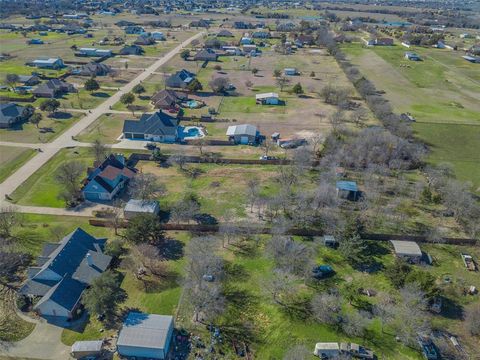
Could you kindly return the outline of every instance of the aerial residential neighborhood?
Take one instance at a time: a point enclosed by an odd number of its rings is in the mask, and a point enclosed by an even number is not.
[[[480,341],[480,3],[476,1],[403,0],[273,1],[90,1],[0,1],[0,359],[35,360],[97,359],[248,360],[380,359],[385,360],[477,360]]]

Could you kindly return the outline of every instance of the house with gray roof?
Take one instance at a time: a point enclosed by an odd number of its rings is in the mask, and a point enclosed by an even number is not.
[[[97,239],[78,227],[58,244],[49,243],[45,246],[41,255],[37,260],[37,266],[28,269],[28,279],[20,290],[20,294],[33,298],[40,298],[34,306],[34,310],[44,317],[51,317],[66,320],[73,318],[79,305],[83,291],[108,268],[112,258],[104,253],[104,246],[107,239]]]
[[[130,199],[127,203],[124,208],[124,216],[127,220],[131,219],[136,216],[141,214],[145,214],[158,215],[160,211],[159,203],[155,200],[148,200]]]
[[[166,85],[167,87],[178,88],[186,88],[190,82],[192,82],[195,78],[195,74],[184,69],[178,71],[174,74],[170,75],[166,80]]]
[[[32,114],[27,114],[25,111],[25,107],[19,105],[15,103],[7,103],[3,104],[0,104],[0,128],[9,128],[18,123],[28,118]]]
[[[252,125],[248,124],[244,124],[238,125],[229,126],[227,130],[226,134],[229,140],[230,141],[236,144],[255,144],[258,142],[260,134],[256,127]]]
[[[18,78],[18,82],[19,82],[26,86],[32,86],[40,83],[40,81],[41,81],[39,77],[35,75],[19,75]]]
[[[69,93],[76,92],[75,87],[71,84],[61,80],[57,79],[52,79],[47,82],[36,87],[32,92],[36,97],[51,98],[59,97],[65,94]]]
[[[124,322],[117,341],[117,352],[123,357],[127,357],[157,359],[166,359],[170,350],[171,341],[173,336],[174,326],[174,321],[172,316],[168,315],[159,315],[136,312],[130,312]]]
[[[139,120],[125,120],[123,130],[123,136],[127,139],[136,139],[170,143],[175,142],[178,138],[178,120],[175,118],[161,111],[150,114],[144,113]]]
[[[396,256],[405,260],[411,263],[420,263],[422,256],[422,252],[420,248],[417,243],[412,241],[390,240],[391,244],[393,245],[395,254]]]
[[[107,65],[102,63],[101,63],[92,62],[85,65],[83,65],[79,72],[80,75],[85,76],[95,77],[96,76],[103,76],[107,75],[112,71],[110,66]]]

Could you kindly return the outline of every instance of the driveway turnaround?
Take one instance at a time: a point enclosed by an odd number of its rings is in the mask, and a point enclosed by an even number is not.
[[[20,185],[39,169],[61,149],[70,146],[75,146],[75,141],[71,140],[103,114],[109,112],[111,107],[119,101],[122,95],[129,92],[137,85],[154,73],[159,67],[163,65],[171,59],[193,40],[203,36],[204,32],[200,32],[183,42],[157,61],[147,68],[134,79],[97,107],[89,110],[85,117],[81,119],[52,142],[48,144],[44,144],[36,146],[43,150],[27,162],[3,182],[0,186],[0,206],[5,206],[9,204],[5,199],[10,194]]]

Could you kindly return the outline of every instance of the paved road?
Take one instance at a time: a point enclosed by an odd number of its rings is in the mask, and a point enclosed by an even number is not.
[[[151,75],[161,66],[171,59],[193,40],[202,36],[205,32],[200,32],[183,42],[157,61],[147,68],[134,79],[109,98],[104,102],[94,109],[92,109],[81,119],[52,142],[48,144],[44,144],[37,146],[42,148],[43,151],[39,153],[20,168],[3,182],[0,186],[0,205],[5,205],[9,203],[5,200],[5,196],[14,192],[16,188],[26,180],[38,170],[62,148],[70,146],[75,146],[75,142],[71,138],[77,135],[103,114],[110,112],[110,107],[119,101],[122,95],[131,91],[133,87],[146,79]]]

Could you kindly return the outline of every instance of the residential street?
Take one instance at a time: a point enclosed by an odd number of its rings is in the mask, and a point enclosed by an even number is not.
[[[110,107],[119,101],[122,95],[131,91],[133,87],[149,77],[161,66],[166,63],[172,58],[193,40],[200,37],[205,33],[201,32],[186,40],[157,61],[147,68],[134,79],[97,107],[90,110],[86,116],[81,119],[52,142],[45,144],[25,144],[21,145],[16,143],[1,142],[1,145],[5,145],[41,148],[43,152],[40,152],[26,163],[3,182],[0,186],[0,206],[4,206],[9,204],[6,200],[6,196],[12,193],[21,184],[39,169],[61,149],[67,147],[77,145],[71,138],[77,135],[86,128],[104,113],[110,112]]]

